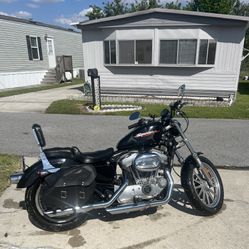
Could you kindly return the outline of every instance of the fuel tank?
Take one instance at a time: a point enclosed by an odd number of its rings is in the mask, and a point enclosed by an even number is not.
[[[159,144],[160,141],[162,136],[162,126],[160,122],[151,122],[151,123],[140,126],[131,131],[131,132],[118,142],[117,147],[118,150],[136,149],[140,149],[153,147]]]

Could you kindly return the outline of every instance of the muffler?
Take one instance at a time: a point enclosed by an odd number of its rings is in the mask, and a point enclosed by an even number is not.
[[[115,207],[106,208],[106,211],[112,214],[119,214],[132,212],[136,211],[140,211],[144,210],[148,208],[155,207],[162,205],[167,204],[171,198],[172,193],[174,184],[173,179],[169,171],[167,169],[166,174],[166,175],[169,185],[169,189],[164,199],[163,200],[153,201],[142,202],[135,204],[131,204],[119,205]]]
[[[10,175],[10,178],[9,176],[11,184],[18,184],[18,183],[22,177],[23,176],[23,172],[17,172],[15,173]]]

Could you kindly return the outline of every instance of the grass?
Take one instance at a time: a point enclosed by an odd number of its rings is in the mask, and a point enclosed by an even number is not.
[[[39,85],[28,87],[17,88],[8,90],[4,90],[0,91],[0,98],[3,97],[11,96],[16,95],[33,92],[41,91],[46,90],[63,87],[71,85],[82,84],[83,84],[83,81],[79,79],[72,79],[74,80],[70,83],[60,83],[62,84],[57,83],[49,84]]]
[[[20,157],[12,155],[0,154],[0,195],[9,185],[9,175],[20,169]]]
[[[249,81],[241,81],[239,85],[236,102],[230,107],[184,107],[184,110],[190,118],[206,118],[229,119],[249,119]],[[89,114],[86,110],[85,105],[86,107],[87,103],[83,101],[69,100],[61,100],[53,102],[46,111],[46,113],[69,114]],[[148,116],[149,113],[155,114],[159,116],[162,109],[166,106],[162,104],[154,104],[134,103],[134,104],[143,106],[141,113],[142,116]],[[100,114],[97,115],[120,115],[125,116],[130,114],[132,112],[114,112],[116,113]]]

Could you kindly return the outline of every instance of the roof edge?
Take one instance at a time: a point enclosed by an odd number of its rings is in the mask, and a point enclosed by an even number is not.
[[[82,26],[86,26],[94,24],[106,22],[116,20],[124,19],[126,18],[138,16],[146,14],[155,13],[164,13],[175,14],[193,16],[197,16],[211,18],[216,18],[220,19],[229,20],[240,21],[249,22],[249,17],[233,15],[223,14],[212,13],[202,12],[192,11],[182,10],[178,10],[162,8],[153,8],[155,9],[151,9],[140,11],[114,16],[108,17],[92,20],[81,22],[76,26],[79,28]]]
[[[0,20],[14,21],[15,22],[23,23],[27,24],[40,26],[49,28],[58,29],[58,30],[70,32],[77,33],[77,34],[81,32],[69,28],[65,28],[61,26],[57,25],[56,25],[45,23],[38,21],[26,19],[15,17],[10,16],[6,15],[0,15]]]

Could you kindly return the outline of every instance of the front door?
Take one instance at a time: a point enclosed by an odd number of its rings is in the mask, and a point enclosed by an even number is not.
[[[47,38],[47,48],[48,58],[49,68],[55,68],[56,66],[56,59],[55,55],[54,42],[53,38]]]

